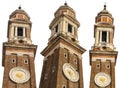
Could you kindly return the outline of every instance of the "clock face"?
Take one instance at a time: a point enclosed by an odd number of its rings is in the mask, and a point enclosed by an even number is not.
[[[11,69],[9,73],[9,76],[11,80],[17,83],[23,83],[27,82],[30,78],[30,74],[29,71],[24,69],[20,67],[15,67]]]
[[[103,72],[99,72],[101,73],[97,73],[95,77],[95,82],[98,86],[103,87],[105,87],[109,85],[111,81],[111,79],[110,75],[107,74]]]
[[[78,73],[73,66],[72,67],[69,63],[65,63],[63,66],[63,72],[64,74],[67,78],[68,79],[73,82],[77,82],[79,79],[79,74]]]

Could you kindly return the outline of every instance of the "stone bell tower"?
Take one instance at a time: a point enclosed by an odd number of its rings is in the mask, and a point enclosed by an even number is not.
[[[51,23],[49,27],[51,31],[51,35],[49,39],[48,45],[41,53],[44,57],[43,65],[43,69],[41,75],[41,79],[39,88],[83,88],[83,79],[82,62],[82,55],[85,51],[86,50],[79,45],[78,36],[78,29],[80,25],[76,18],[75,11],[65,3],[64,5],[59,7],[57,11],[54,13],[55,17]]]
[[[106,6],[107,5],[104,5],[104,9],[97,15],[94,27],[94,35],[95,41],[94,45],[90,51],[90,57],[91,73],[90,84],[90,88],[115,88],[115,67],[117,55],[118,52],[115,50],[114,43],[113,38],[114,40],[114,31],[115,31],[113,23],[114,20],[111,14],[107,11]]]
[[[19,8],[12,13],[9,18],[8,25],[8,31],[7,35],[8,41],[3,43],[3,52],[2,65],[4,68],[4,72],[3,83],[2,88],[36,88],[35,73],[34,62],[37,46],[33,44],[32,45],[31,36],[31,29],[32,23],[31,23],[29,15],[23,10],[22,10],[20,6]]]

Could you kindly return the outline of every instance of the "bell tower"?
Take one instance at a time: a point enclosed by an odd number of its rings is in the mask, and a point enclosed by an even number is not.
[[[75,11],[65,3],[64,5],[59,7],[57,11],[56,11],[54,15],[55,17],[51,23],[49,27],[51,31],[51,35],[49,39],[48,46],[40,53],[44,56],[43,67],[41,75],[41,79],[39,88],[83,88],[83,80],[82,63],[82,55],[85,51],[86,50],[79,45],[78,36],[78,29],[80,25],[76,18]]]
[[[37,47],[36,45],[32,44],[31,37],[31,28],[32,24],[30,20],[30,18],[26,12],[19,7],[19,8],[12,13],[9,18],[8,25],[8,31],[7,35],[8,41],[3,43],[3,52],[2,65],[4,68],[4,72],[3,83],[2,88],[36,88],[35,74],[34,61],[35,56]]]
[[[90,53],[90,57],[91,73],[90,84],[90,88],[115,88],[115,67],[117,55],[118,52],[115,49],[113,40],[114,38],[114,31],[115,31],[113,23],[114,20],[112,16],[106,9],[106,5],[104,5],[104,9],[99,13],[98,14],[95,21],[94,29],[94,33],[95,43],[93,47],[92,48],[89,53]]]

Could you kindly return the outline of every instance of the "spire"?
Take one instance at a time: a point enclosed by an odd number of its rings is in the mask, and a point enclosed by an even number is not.
[[[104,10],[106,10],[106,1],[104,5]]]
[[[68,6],[67,5],[67,1],[65,1],[64,5]]]
[[[19,5],[18,9],[21,10],[21,5]]]

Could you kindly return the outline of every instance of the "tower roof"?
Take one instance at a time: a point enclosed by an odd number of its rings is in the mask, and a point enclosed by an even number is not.
[[[17,9],[13,12],[11,14],[9,18],[9,19],[14,20],[20,20],[25,21],[29,21],[30,19],[29,15],[23,10],[22,9],[20,5],[18,8],[19,9]]]
[[[75,11],[69,6],[68,5],[65,1],[64,5],[60,6],[56,12],[55,13],[55,17],[59,16],[60,15],[64,15],[62,14],[68,15],[72,17],[75,17]]]
[[[105,4],[103,10],[98,13],[96,18],[96,22],[97,24],[101,24],[112,25],[114,20],[111,13],[109,13],[109,12],[106,8],[107,6]]]
[[[107,7],[105,3],[104,8],[100,13],[99,11],[98,16],[104,15],[108,15],[108,16],[112,17],[112,14],[108,12],[110,11],[107,11],[106,7]]]
[[[60,6],[54,14],[55,17],[51,23],[49,27],[50,27],[50,30],[53,25],[54,24],[55,24],[57,20],[61,17],[65,17],[70,20],[74,23],[77,24],[78,28],[80,25],[80,24],[76,18],[76,15],[74,10],[69,6],[68,5],[67,3],[64,3],[64,5]]]

